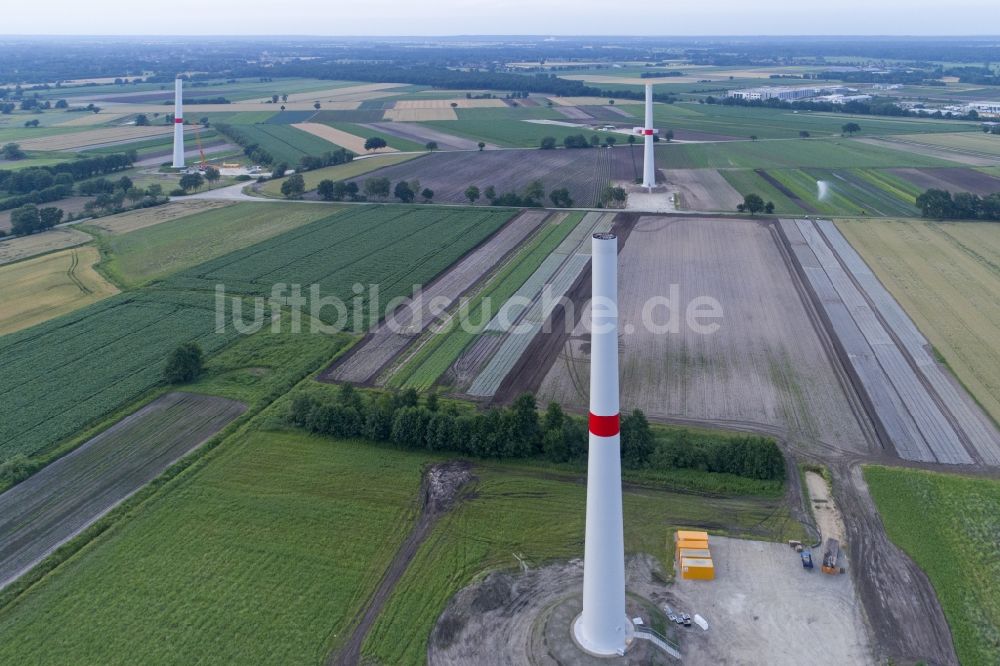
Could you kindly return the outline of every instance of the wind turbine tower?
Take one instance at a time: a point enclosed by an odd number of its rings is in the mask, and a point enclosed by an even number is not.
[[[174,123],[173,156],[173,161],[172,166],[175,168],[185,168],[183,104],[183,90],[182,92],[183,80],[180,78],[175,78],[175,100]]]
[[[618,357],[617,237],[610,233],[597,233],[592,238],[591,356],[589,438],[583,596],[583,610],[572,626],[576,644],[591,654],[607,656],[623,654],[635,632],[626,614],[621,473]]]
[[[634,129],[634,133],[644,136],[644,158],[643,181],[642,186],[650,190],[656,186],[654,146],[654,136],[658,134],[658,130],[653,127],[653,84],[645,84],[645,116],[644,127]]]

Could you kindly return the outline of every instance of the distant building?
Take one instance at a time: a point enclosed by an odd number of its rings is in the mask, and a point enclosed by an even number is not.
[[[851,92],[848,88],[841,86],[770,86],[754,88],[731,90],[727,92],[728,97],[753,101],[760,100],[778,99],[784,101],[801,100],[825,94]]]

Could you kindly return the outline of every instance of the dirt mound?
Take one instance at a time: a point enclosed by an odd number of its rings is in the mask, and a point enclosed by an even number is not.
[[[425,477],[424,511],[429,514],[438,515],[451,509],[461,488],[473,478],[471,462],[454,460],[435,465],[428,470]]]

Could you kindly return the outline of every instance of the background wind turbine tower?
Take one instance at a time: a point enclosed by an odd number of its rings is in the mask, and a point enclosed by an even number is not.
[[[598,233],[592,238],[592,304],[589,440],[583,597],[583,611],[573,625],[574,637],[579,646],[591,654],[612,655],[624,653],[634,631],[626,614],[620,446],[618,352],[617,239],[613,233]]]
[[[634,134],[644,135],[644,166],[642,186],[651,189],[656,186],[654,144],[654,135],[658,135],[658,130],[653,127],[653,88],[652,84],[645,84],[645,115],[644,128],[634,128]]]
[[[185,163],[183,113],[183,93],[182,89],[183,81],[180,77],[175,80],[175,100],[174,123],[173,158],[172,166],[175,168],[185,168]]]

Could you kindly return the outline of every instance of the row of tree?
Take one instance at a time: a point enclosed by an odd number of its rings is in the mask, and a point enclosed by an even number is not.
[[[929,189],[916,198],[916,204],[924,218],[943,219],[985,220],[995,221],[1000,220],[1000,192],[981,197],[976,194],[965,192],[952,193],[948,191],[939,189]]]
[[[34,204],[29,204],[16,209],[11,212],[11,233],[20,236],[47,230],[52,228],[61,221],[64,213],[62,209],[55,207],[38,208]],[[0,231],[0,237],[5,233]]]
[[[345,383],[334,397],[297,396],[292,402],[288,416],[289,423],[315,433],[344,438],[363,438],[411,449],[451,452],[483,458],[506,459],[542,458],[557,463],[583,461],[587,454],[588,434],[582,420],[568,415],[553,401],[540,416],[534,395],[526,393],[516,398],[510,407],[497,407],[484,412],[464,413],[453,403],[441,405],[433,392],[421,400],[415,390],[364,395]],[[728,473],[755,479],[782,479],[785,473],[784,458],[774,441],[756,437],[741,437],[707,443],[683,437],[658,442],[642,410],[634,410],[621,420],[621,453],[623,466],[627,468],[695,468]]]

